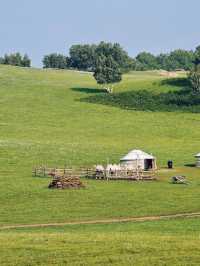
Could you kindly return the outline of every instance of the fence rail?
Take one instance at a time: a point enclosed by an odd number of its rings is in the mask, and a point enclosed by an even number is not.
[[[86,168],[81,168],[77,169],[71,168],[56,168],[40,167],[36,167],[38,168],[34,168],[32,171],[33,176],[38,177],[46,177],[55,175],[56,176],[60,175],[77,176],[81,177],[82,176],[86,176],[86,177],[90,175],[96,171],[94,169]]]
[[[102,171],[98,171],[97,172],[95,168],[86,168],[82,167],[78,168],[50,168],[41,166],[41,167],[34,168],[32,172],[33,176],[38,177],[62,176],[67,175],[65,176],[74,177],[83,177],[100,180],[151,180],[156,179],[156,172],[155,170],[145,171],[134,169],[136,170],[125,170],[125,169],[113,171],[108,171],[106,170]]]

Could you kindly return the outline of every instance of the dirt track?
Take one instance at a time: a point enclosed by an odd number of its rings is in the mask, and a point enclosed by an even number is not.
[[[30,228],[49,227],[53,227],[69,225],[78,225],[97,224],[109,224],[113,223],[132,222],[138,222],[151,221],[155,221],[167,219],[184,218],[200,217],[200,212],[196,212],[198,213],[184,213],[167,215],[155,216],[136,217],[118,218],[111,218],[99,220],[93,220],[64,222],[58,223],[51,223],[31,224],[26,224],[10,225],[0,226],[0,230],[14,229],[21,228]]]

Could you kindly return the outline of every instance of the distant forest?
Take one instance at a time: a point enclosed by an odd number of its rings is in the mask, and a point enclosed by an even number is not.
[[[43,65],[43,68],[70,69],[73,69],[92,72],[95,70],[99,60],[105,61],[105,58],[112,58],[115,62],[122,73],[125,73],[132,70],[140,71],[161,69],[169,71],[173,71],[178,69],[182,69],[188,71],[192,70],[195,64],[195,61],[200,52],[200,45],[194,50],[189,50],[177,49],[169,53],[163,53],[158,55],[154,55],[148,52],[142,52],[138,54],[135,58],[130,57],[126,51],[122,48],[120,44],[116,43],[111,43],[101,42],[98,44],[82,44],[72,45],[69,51],[69,56],[57,53],[52,53],[44,56],[42,61]],[[5,57],[0,57],[0,64],[4,64],[25,67],[31,67],[31,60],[28,55],[22,55],[19,53],[15,53],[13,54],[3,56]]]
[[[9,54],[5,54],[4,57],[0,57],[0,64],[12,65],[16,66],[25,67],[30,67],[31,65],[31,60],[28,56],[27,54],[23,55],[22,55],[19,53],[15,53],[8,55]]]
[[[196,59],[196,55],[199,54],[200,46],[199,46],[194,50],[189,50],[177,49],[169,53],[164,54],[154,55],[148,52],[142,52],[138,54],[135,58],[131,58],[125,50],[117,43],[108,43],[102,42],[97,45],[93,44],[84,44],[72,45],[69,51],[69,57],[61,54],[54,53],[44,56],[43,61],[43,68],[71,69],[75,69],[85,71],[94,71],[95,68],[100,55],[104,54],[103,55],[107,57],[111,56],[117,63],[122,72],[127,72],[132,70],[136,70],[140,71],[161,69],[169,71],[173,71],[178,69],[182,69],[188,71],[192,69],[194,65]]]

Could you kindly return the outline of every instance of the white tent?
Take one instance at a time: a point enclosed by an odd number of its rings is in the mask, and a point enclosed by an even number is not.
[[[198,167],[200,167],[200,153],[199,153],[194,156],[197,158],[196,165]]]
[[[127,155],[120,159],[120,164],[122,168],[129,169],[131,170],[136,169],[147,170],[156,169],[156,159],[153,155],[147,154],[147,153],[140,150],[131,150]]]

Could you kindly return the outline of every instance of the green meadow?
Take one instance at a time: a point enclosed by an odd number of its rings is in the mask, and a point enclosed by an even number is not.
[[[182,108],[176,105],[164,106],[159,110],[155,95],[179,92],[188,84],[182,73],[175,80],[160,76],[159,72],[132,72],[123,76],[123,81],[115,86],[113,98],[107,94],[98,86],[90,73],[72,71],[28,69],[0,65],[0,225],[26,224],[91,220],[109,218],[160,215],[200,211],[199,203],[200,187],[200,170],[192,166],[195,161],[194,156],[199,150],[200,114],[197,106],[195,110],[186,106]],[[90,265],[98,264],[105,265],[199,265],[199,219],[179,219],[166,221],[95,226],[91,225],[83,226],[27,230],[0,231],[1,247],[0,251],[1,265]],[[117,163],[124,154],[135,148],[154,154],[157,158],[159,169],[157,174],[158,180],[151,182],[105,182],[82,179],[87,188],[80,190],[70,190],[57,191],[47,189],[51,178],[37,178],[32,176],[33,166],[45,165],[51,167],[76,166],[89,166],[110,162]],[[141,109],[139,104],[132,106],[129,95],[139,97],[144,90],[154,94],[153,101],[144,106],[141,98]],[[172,185],[169,178],[175,174],[187,175],[188,185]],[[174,160],[175,169],[170,171],[165,167],[168,159]]]
[[[200,219],[176,219],[172,220],[137,223],[128,223],[104,225],[91,225],[71,226],[40,229],[19,230],[7,231],[0,233],[0,261],[1,265],[27,265],[31,266],[40,265],[133,265],[181,265],[199,265],[200,257]]]

